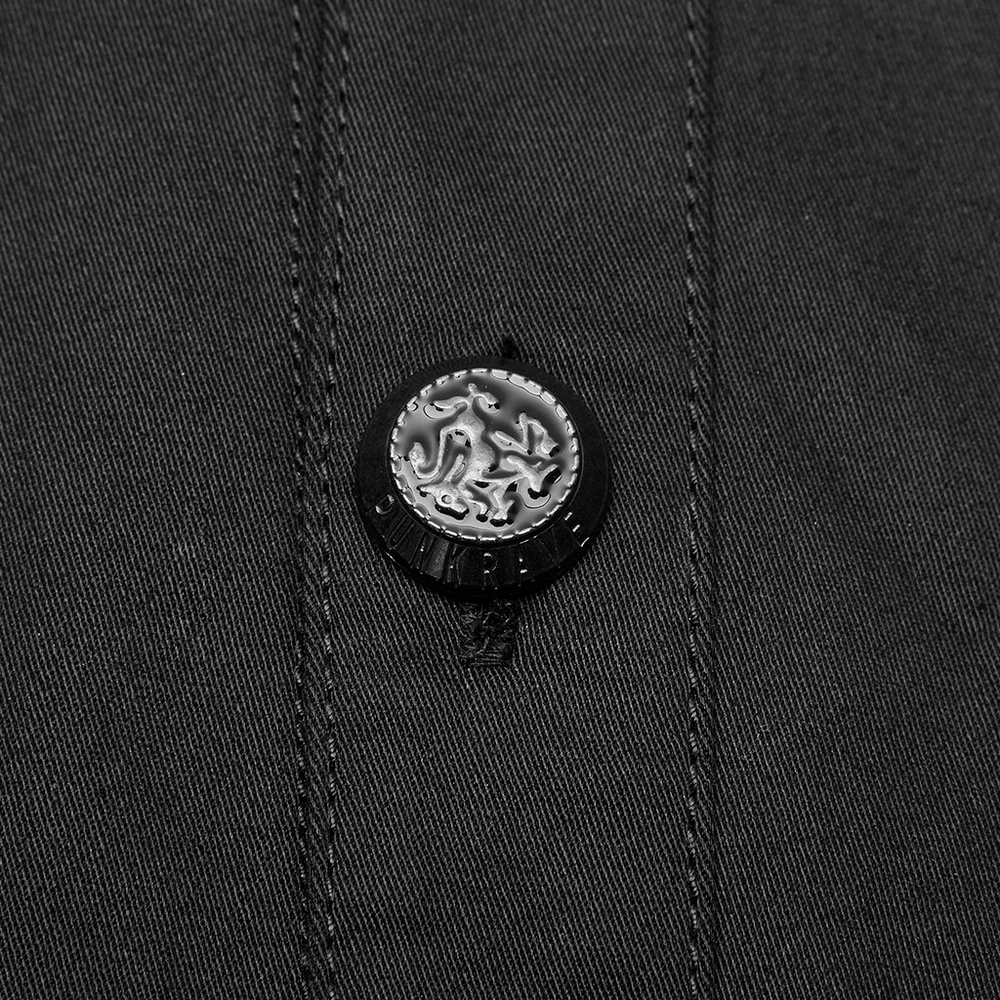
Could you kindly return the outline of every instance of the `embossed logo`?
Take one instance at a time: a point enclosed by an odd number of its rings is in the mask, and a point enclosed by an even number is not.
[[[407,503],[437,530],[454,537],[487,542],[528,534],[544,524],[568,498],[579,472],[580,452],[576,432],[563,405],[534,381],[504,369],[461,370],[439,378],[410,399],[398,417],[391,436],[389,457],[399,491]]]

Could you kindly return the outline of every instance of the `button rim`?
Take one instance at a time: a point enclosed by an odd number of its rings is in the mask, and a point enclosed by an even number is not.
[[[491,356],[471,356],[447,359],[414,372],[392,387],[371,416],[360,439],[355,460],[354,496],[363,524],[377,547],[408,573],[435,589],[468,598],[508,595],[538,589],[570,568],[589,546],[602,521],[610,499],[611,485],[610,461],[604,434],[592,410],[576,392],[548,372],[514,359]],[[534,533],[484,543],[456,538],[437,530],[405,503],[388,460],[391,435],[401,409],[421,388],[442,376],[461,368],[501,368],[531,379],[553,394],[569,413],[580,442],[581,459],[576,486],[561,507]]]

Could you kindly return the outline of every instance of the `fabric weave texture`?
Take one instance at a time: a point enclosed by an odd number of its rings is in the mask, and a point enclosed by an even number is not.
[[[984,1],[601,0],[475,3],[314,0],[10,3],[0,9],[0,415],[2,756],[0,996],[16,998],[663,998],[992,998],[1000,995],[997,820],[1000,711],[1000,302],[996,286],[1000,200],[1000,8]],[[591,551],[548,589],[513,602],[465,604],[425,589],[382,559],[365,535],[351,496],[353,453],[371,411],[410,372],[452,356],[513,353],[573,386],[601,419],[615,466],[612,506]]]

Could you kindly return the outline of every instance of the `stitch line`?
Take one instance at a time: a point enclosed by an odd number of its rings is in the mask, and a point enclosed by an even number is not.
[[[304,625],[305,609],[305,529],[306,409],[304,378],[304,342],[302,292],[302,268],[303,252],[302,211],[304,167],[302,71],[303,59],[303,27],[299,2],[292,3],[291,127],[292,177],[290,232],[290,280],[293,386],[296,416],[296,443],[294,469],[298,508],[298,547],[296,591],[298,595],[295,633],[294,704],[295,729],[297,871],[299,904],[297,935],[300,979],[304,996],[308,973],[308,914],[307,823],[308,801],[305,737],[305,679],[306,637]]]
[[[326,970],[329,977],[328,997],[332,1000],[336,992],[334,944],[336,935],[336,905],[337,861],[336,850],[338,801],[332,658],[333,634],[330,555],[333,550],[332,521],[334,506],[332,474],[332,434],[334,415],[336,368],[338,341],[344,326],[343,289],[343,271],[345,255],[346,135],[348,116],[348,76],[350,63],[348,5],[347,0],[340,0],[333,18],[334,3],[324,11],[324,66],[339,62],[336,98],[333,243],[332,304],[332,331],[328,346],[324,401],[326,443],[322,455],[324,473],[323,490],[326,499],[324,581],[324,630],[327,685],[324,699],[327,740],[326,747],[328,773],[326,826],[327,832],[326,875]]]
[[[293,380],[296,414],[295,480],[298,493],[296,658],[294,687],[297,843],[299,994],[302,998],[332,996],[334,990],[336,758],[334,722],[332,562],[334,497],[333,442],[337,341],[342,321],[341,263],[343,256],[344,149],[343,132],[346,121],[346,11],[336,0],[294,1],[292,5],[290,274]]]
[[[713,571],[714,411],[714,346],[710,303],[711,282],[708,102],[710,26],[707,7],[709,0],[687,0],[688,77],[685,156],[686,232],[685,318],[689,361],[688,643],[687,658],[688,704],[688,777],[686,851],[689,921],[689,989],[692,1000],[706,1000],[715,994],[714,833],[714,718],[713,661],[714,575]]]

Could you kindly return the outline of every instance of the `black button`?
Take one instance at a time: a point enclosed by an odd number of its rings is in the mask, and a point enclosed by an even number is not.
[[[364,433],[357,458],[356,487],[361,516],[374,540],[395,561],[428,583],[459,593],[479,595],[517,591],[541,585],[569,565],[589,543],[603,515],[609,492],[609,462],[603,435],[592,412],[572,390],[544,373],[514,360],[478,357],[447,361],[410,376],[381,404]]]

